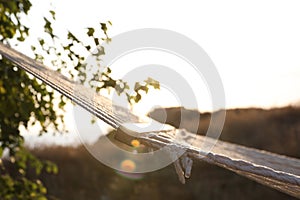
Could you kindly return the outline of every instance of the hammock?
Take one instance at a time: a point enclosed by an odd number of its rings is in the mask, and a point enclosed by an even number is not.
[[[268,152],[246,147],[239,145],[221,141],[217,141],[213,148],[207,153],[201,148],[204,143],[215,143],[214,139],[190,133],[185,130],[180,130],[173,128],[165,131],[155,130],[144,134],[138,139],[150,146],[158,148],[169,146],[170,154],[174,154],[184,151],[185,153],[178,160],[174,162],[175,168],[181,182],[185,184],[185,178],[189,177],[191,173],[192,159],[202,160],[212,164],[220,166],[267,186],[283,192],[295,197],[300,198],[300,160],[293,158]],[[77,104],[116,129],[120,129],[121,125],[127,122],[132,123],[139,123],[148,121],[147,117],[140,117],[135,115],[126,109],[116,105],[109,99],[100,95],[96,95],[87,88],[69,79],[57,72],[5,45],[0,42],[0,54],[15,64],[21,69],[23,69],[73,101]],[[187,144],[177,141],[173,134],[177,131],[184,131],[184,135],[192,135],[195,139],[193,145]],[[121,131],[117,131],[115,137],[117,140],[125,143],[131,139],[130,136]]]

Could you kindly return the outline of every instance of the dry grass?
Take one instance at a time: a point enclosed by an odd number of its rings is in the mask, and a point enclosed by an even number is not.
[[[221,168],[197,161],[194,165],[191,178],[186,185],[180,185],[172,165],[158,171],[146,174],[139,180],[132,180],[122,177],[113,170],[103,165],[92,157],[83,147],[74,148],[72,147],[49,147],[44,149],[37,149],[33,152],[41,158],[54,161],[58,166],[60,170],[58,175],[52,175],[42,174],[42,178],[49,190],[48,192],[50,199],[57,199],[68,200],[74,199],[78,200],[111,199],[127,199],[131,200],[140,199],[202,199],[223,199],[261,199],[265,198],[277,200],[282,199],[292,199],[291,197],[274,190],[261,185]],[[300,108],[287,107],[283,108],[270,110],[252,109],[237,109],[228,111],[224,129],[221,139],[228,141],[271,151],[300,158],[300,150],[297,141],[300,141]],[[168,110],[168,122],[176,125],[179,113],[173,108]],[[202,132],[206,130],[210,114],[201,114],[201,125],[198,132]],[[192,123],[192,117],[185,124]],[[193,112],[191,116],[195,116]]]

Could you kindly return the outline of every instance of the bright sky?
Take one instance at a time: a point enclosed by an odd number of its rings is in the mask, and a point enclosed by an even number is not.
[[[120,1],[112,0],[108,1],[92,0],[79,1],[65,0],[52,0],[53,7],[56,12],[57,26],[63,29],[68,29],[74,32],[82,32],[83,29],[105,21],[110,20],[113,24],[109,31],[109,35],[113,36],[123,32],[141,28],[160,28],[167,29],[181,33],[198,43],[208,54],[215,64],[222,79],[225,90],[227,108],[244,107],[262,107],[266,108],[282,106],[292,104],[299,104],[300,96],[300,17],[300,0],[259,0],[245,1],[237,0],[183,1],[168,0],[160,1],[156,0],[148,1],[137,0],[131,1]],[[38,22],[35,23],[34,19],[43,16],[49,7],[49,1],[32,0],[33,6],[31,14],[39,17],[33,17],[31,23],[38,26]],[[140,108],[150,109],[153,105],[172,106],[176,105],[176,99],[156,102],[148,96],[145,104],[141,104]],[[203,98],[199,110],[209,110],[209,98]],[[170,58],[168,62],[159,59],[163,55],[156,55],[156,63],[170,64],[175,61]],[[161,94],[156,93],[156,95],[167,95],[167,93]],[[142,60],[136,60],[136,65]]]

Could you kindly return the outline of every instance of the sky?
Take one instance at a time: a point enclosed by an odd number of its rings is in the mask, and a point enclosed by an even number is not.
[[[81,32],[84,28],[92,26],[100,22],[111,21],[114,25],[108,30],[111,37],[127,31],[143,28],[159,28],[171,30],[182,34],[199,44],[214,62],[222,80],[226,97],[226,108],[234,108],[257,107],[268,108],[299,104],[300,100],[300,25],[300,0],[260,0],[244,1],[238,0],[218,1],[214,0],[206,1],[184,1],[168,0],[160,1],[156,0],[148,1],[137,0],[121,1],[112,0],[108,1],[92,0],[79,1],[63,0],[52,0],[52,7],[56,11],[57,27],[62,30],[68,29],[75,33]],[[145,112],[155,106],[175,106],[179,104],[171,93],[154,91],[147,96],[144,103],[136,107],[137,111]],[[48,1],[32,0],[33,5],[29,20],[36,28],[40,23],[36,19],[43,15],[51,7]],[[177,58],[170,57],[157,53],[154,63],[170,65],[176,68]],[[198,109],[202,111],[210,110],[211,102],[205,88],[201,90],[202,98]],[[124,63],[147,64],[147,53],[143,56],[132,55],[122,61]],[[159,102],[156,98],[150,98],[157,95],[161,97]],[[201,82],[194,85],[202,85]]]

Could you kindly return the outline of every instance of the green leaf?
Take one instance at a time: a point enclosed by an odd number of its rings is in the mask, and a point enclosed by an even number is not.
[[[107,67],[106,69],[108,75],[109,74],[112,72],[110,68],[111,67]]]
[[[23,42],[25,39],[22,34],[21,36],[17,38],[18,41]]]
[[[68,39],[69,39],[73,41],[77,41],[75,42],[80,43],[80,42],[69,30],[68,33],[68,37],[67,35]]]
[[[143,86],[138,82],[136,82],[134,88],[135,91],[138,91],[140,88],[141,87]]]
[[[91,47],[92,46],[88,45],[84,47],[89,51],[91,48]]]
[[[39,39],[39,42],[42,47],[45,43],[44,39]]]
[[[50,35],[52,39],[53,38],[54,38],[53,30],[51,26],[51,22],[46,18],[44,17],[45,24],[44,27],[44,31]]]
[[[93,36],[94,32],[95,32],[94,28],[88,28],[87,36],[88,35],[89,36]]]
[[[154,89],[160,89],[160,85],[159,82],[149,77],[148,78],[148,79],[144,81],[146,84],[154,87]]]
[[[112,79],[110,79],[106,81],[103,81],[104,85],[102,86],[105,88],[112,87],[113,89],[116,85],[116,81]]]
[[[98,56],[105,55],[104,47],[102,46],[98,46],[97,49],[97,53],[94,55]]]
[[[134,98],[134,100],[137,104],[141,99],[141,96],[138,92],[137,94]]]
[[[51,15],[54,20],[56,19],[55,16],[55,11],[51,10],[49,11]]]
[[[106,34],[107,30],[107,25],[104,23],[100,23],[102,31]]]
[[[142,86],[138,89],[144,91],[146,93],[148,93],[149,88],[146,86]]]
[[[98,46],[100,43],[98,38],[94,38],[95,45]]]
[[[57,174],[58,172],[58,168],[54,163],[52,171],[53,174]]]
[[[31,48],[32,51],[35,51],[36,49],[36,47],[32,45]]]

